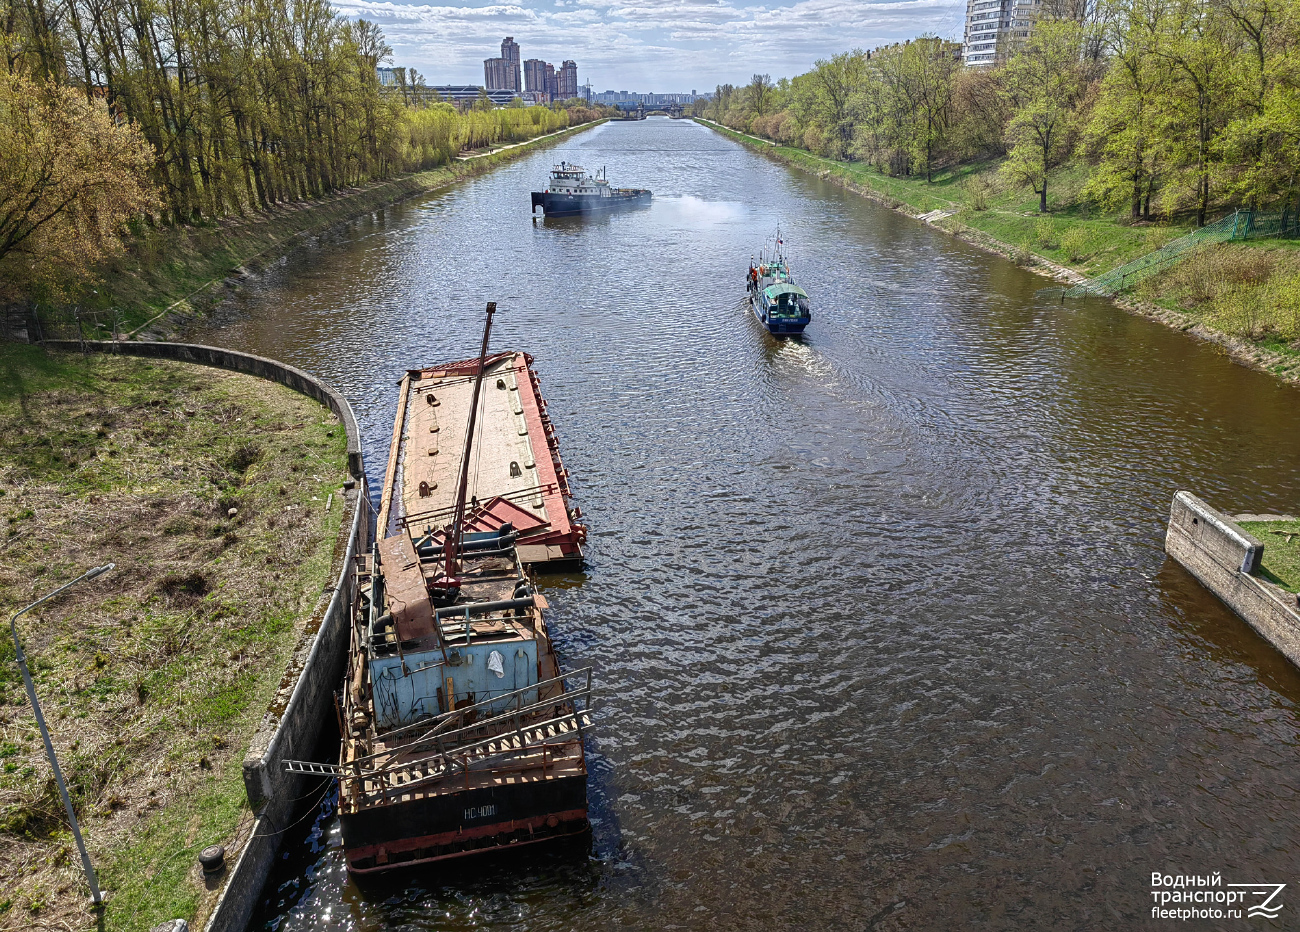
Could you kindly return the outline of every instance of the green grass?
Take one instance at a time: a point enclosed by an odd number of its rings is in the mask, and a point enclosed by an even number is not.
[[[906,207],[915,215],[937,210],[956,211],[954,219],[939,222],[946,228],[975,230],[1008,247],[1008,251],[1036,254],[1091,277],[1159,247],[1190,229],[1187,225],[1156,224],[1130,225],[1118,216],[1101,216],[1091,213],[1079,194],[1087,180],[1087,166],[1071,164],[1054,171],[1049,179],[1049,214],[1038,213],[1038,196],[1027,188],[1008,185],[997,176],[1000,159],[972,162],[936,171],[931,182],[921,177],[892,177],[862,162],[842,162],[824,158],[798,148],[771,145],[754,137],[709,123],[712,128],[784,162],[811,173],[849,183],[893,207]]]
[[[1264,552],[1261,567],[1261,576],[1291,592],[1300,592],[1300,521],[1280,521],[1276,522],[1240,522],[1241,527],[1264,544]]]
[[[296,625],[310,613],[328,582],[343,509],[338,497],[346,466],[346,436],[328,409],[281,386],[219,370],[125,357],[44,353],[37,347],[6,345],[0,356],[0,612],[20,606],[95,565],[114,560],[118,568],[23,619],[22,632],[36,684],[103,886],[110,891],[105,928],[143,931],[168,918],[194,918],[211,899],[193,865],[202,846],[235,841],[237,823],[247,815],[241,768],[243,753],[272,698],[296,641]],[[0,929],[91,925],[84,888],[8,640],[0,640],[0,840]]]

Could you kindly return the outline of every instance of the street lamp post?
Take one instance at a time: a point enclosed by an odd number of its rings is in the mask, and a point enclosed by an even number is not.
[[[73,586],[85,580],[92,579],[114,568],[115,564],[109,563],[103,566],[96,567],[15,613],[11,619],[11,633],[15,647],[17,659],[37,724],[43,738],[46,750],[71,826],[80,854],[86,876],[92,892],[93,902],[96,907],[102,906],[102,897],[91,861],[80,831],[74,811],[37,698],[16,627],[16,621],[20,616],[59,595]]]

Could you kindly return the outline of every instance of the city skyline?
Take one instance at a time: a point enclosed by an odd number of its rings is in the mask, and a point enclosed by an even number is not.
[[[772,6],[745,5],[742,0],[647,0],[634,6],[601,0],[526,0],[510,5],[471,0],[458,6],[391,0],[338,0],[338,10],[352,18],[362,17],[379,24],[393,50],[394,64],[417,68],[430,84],[483,83],[484,59],[494,54],[504,36],[513,36],[523,49],[523,59],[579,62],[581,84],[597,89],[615,88],[676,92],[693,87],[710,91],[719,83],[745,83],[754,72],[768,73],[775,80],[806,72],[816,60],[856,48],[867,49],[930,33],[961,42],[967,10],[966,0],[795,0]]]

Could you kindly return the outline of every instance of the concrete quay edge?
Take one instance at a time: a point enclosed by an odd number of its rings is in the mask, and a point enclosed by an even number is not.
[[[1243,530],[1232,518],[1218,511],[1190,492],[1178,490],[1173,499],[1165,544],[1166,552],[1280,652],[1296,667],[1300,669],[1300,613],[1294,596],[1258,577],[1264,544]]]

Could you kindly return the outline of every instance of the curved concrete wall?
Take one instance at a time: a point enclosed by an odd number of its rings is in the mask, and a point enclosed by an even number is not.
[[[344,517],[333,560],[334,584],[323,592],[301,634],[278,691],[242,763],[245,786],[255,818],[243,851],[228,853],[237,860],[204,927],[205,932],[243,932],[255,908],[285,829],[291,824],[303,787],[302,778],[284,773],[283,760],[309,758],[317,748],[323,719],[333,714],[334,694],[345,666],[354,593],[351,569],[355,555],[369,550],[371,517],[365,481],[360,437],[352,410],[344,397],[307,372],[267,358],[201,345],[155,342],[47,341],[44,346],[63,350],[121,354],[194,363],[252,375],[283,384],[330,407],[343,424],[347,440],[348,468],[357,484],[341,494]]]
[[[281,383],[330,407],[343,424],[346,432],[349,472],[358,482],[364,479],[360,438],[355,418],[346,399],[314,376],[298,368],[267,358],[216,347],[192,344],[156,342],[49,340],[41,345],[67,351],[87,351],[182,361],[249,374]]]

